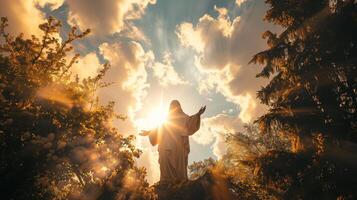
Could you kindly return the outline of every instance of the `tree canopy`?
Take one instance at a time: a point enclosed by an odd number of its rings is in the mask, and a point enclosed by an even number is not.
[[[292,146],[290,150],[279,150],[271,151],[257,159],[260,167],[258,175],[262,184],[268,186],[279,198],[288,199],[351,199],[356,198],[356,165],[354,156],[356,152],[357,132],[356,116],[357,102],[356,96],[357,88],[357,3],[352,0],[313,0],[288,1],[266,0],[269,8],[264,19],[285,28],[279,35],[266,30],[262,37],[267,39],[268,48],[254,56],[251,62],[265,65],[257,78],[269,78],[269,83],[258,91],[258,98],[261,102],[269,107],[269,111],[256,120],[263,135],[272,132],[279,132],[292,139]]]
[[[272,77],[269,83],[258,92],[258,98],[271,109],[258,120],[266,130],[273,126],[279,126],[285,130],[290,130],[301,135],[321,134],[336,138],[343,138],[357,142],[356,135],[356,109],[357,105],[356,96],[356,77],[357,33],[356,2],[351,0],[341,1],[318,0],[314,1],[307,0],[297,1],[286,1],[266,0],[270,7],[265,17],[269,22],[280,25],[286,29],[278,35],[269,31],[264,32],[263,37],[267,39],[268,49],[255,55],[251,62],[266,65],[256,77]]]
[[[145,178],[145,169],[135,167],[135,159],[139,157],[141,152],[133,144],[134,136],[124,137],[111,125],[111,120],[120,117],[113,111],[114,103],[110,101],[106,106],[99,105],[95,93],[98,88],[107,86],[101,80],[110,65],[105,63],[97,77],[89,77],[82,80],[72,75],[70,68],[77,63],[79,55],[69,56],[73,49],[72,42],[86,36],[91,31],[79,32],[73,27],[69,33],[66,39],[61,41],[59,37],[59,30],[61,23],[53,18],[49,18],[47,22],[39,26],[43,33],[42,39],[33,36],[29,39],[24,38],[22,34],[14,38],[5,31],[8,23],[6,18],[2,18],[0,29],[1,40],[0,53],[0,108],[1,112],[0,121],[0,150],[1,154],[0,169],[1,199],[125,199],[129,198],[140,199],[149,199],[153,198]]]

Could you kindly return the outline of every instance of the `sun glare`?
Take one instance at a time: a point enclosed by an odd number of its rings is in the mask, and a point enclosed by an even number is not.
[[[135,123],[138,129],[144,130],[148,129],[152,129],[157,127],[161,125],[166,122],[167,116],[167,109],[164,108],[162,103],[159,104],[161,105],[159,105],[148,112],[146,114],[144,118],[137,119]]]
[[[157,108],[151,112],[149,118],[153,120],[152,121],[153,125],[158,126],[162,124],[166,121],[167,116],[166,109],[165,111],[161,105],[159,108]]]

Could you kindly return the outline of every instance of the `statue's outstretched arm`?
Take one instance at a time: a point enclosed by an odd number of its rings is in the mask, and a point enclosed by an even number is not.
[[[206,106],[202,106],[204,107],[201,107],[197,114],[200,115],[201,115],[205,112],[206,108]]]
[[[148,136],[149,135],[151,131],[149,130],[140,130],[142,131],[138,134],[141,136]]]
[[[150,130],[142,130],[139,134],[139,135],[144,136],[149,136],[149,138],[151,145],[155,146],[158,142],[157,135],[157,129],[154,129]]]
[[[200,108],[200,109],[196,114],[191,116],[187,118],[186,123],[186,131],[185,135],[190,136],[188,135],[192,135],[199,130],[200,126],[201,119],[200,119],[202,114],[205,112],[206,108],[206,106],[204,106]]]

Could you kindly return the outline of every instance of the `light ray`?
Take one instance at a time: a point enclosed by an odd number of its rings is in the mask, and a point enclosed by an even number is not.
[[[160,126],[166,122],[168,112],[168,108],[165,108],[163,104],[163,94],[161,93],[160,103],[151,110],[146,114],[146,117],[138,119],[135,122],[137,128],[143,130],[152,129],[156,128]]]

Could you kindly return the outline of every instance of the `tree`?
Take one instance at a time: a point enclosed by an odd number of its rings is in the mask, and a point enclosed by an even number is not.
[[[218,184],[228,189],[234,198],[232,199],[273,199],[277,196],[266,188],[259,175],[260,169],[260,158],[273,151],[288,151],[291,146],[291,141],[283,135],[280,135],[275,132],[272,132],[262,135],[257,125],[255,124],[246,124],[244,132],[231,133],[226,135],[226,153],[218,160],[214,160],[210,158],[199,162],[195,162],[189,166],[190,177],[193,181],[192,185],[196,184],[200,184],[206,187],[214,188],[214,184]]]
[[[6,33],[7,19],[1,18],[0,34],[2,38],[0,48],[0,108],[1,112],[0,119],[0,175],[1,199],[125,199],[129,198],[142,199],[149,199],[153,198],[145,178],[145,169],[135,167],[135,159],[139,157],[141,152],[133,145],[134,136],[124,137],[110,124],[114,118],[123,118],[113,112],[114,102],[102,107],[94,96],[96,89],[109,85],[101,81],[110,64],[104,64],[103,68],[97,76],[84,79],[74,78],[69,70],[79,58],[79,54],[68,60],[68,53],[73,50],[72,42],[86,36],[90,30],[80,33],[73,27],[65,40],[59,41],[59,34],[60,22],[50,17],[47,22],[38,27],[44,32],[41,39],[33,36],[28,40],[21,34],[15,38]]]
[[[322,134],[333,138],[346,139],[357,142],[356,113],[357,69],[356,71],[357,59],[357,21],[356,14],[357,6],[354,0],[341,1],[317,0],[288,1],[266,0],[270,7],[265,17],[268,21],[282,26],[285,30],[279,35],[267,31],[263,34],[270,48],[255,55],[251,62],[258,63],[266,65],[256,77],[268,77],[273,76],[268,85],[262,88],[258,93],[258,97],[262,102],[270,107],[270,111],[258,120],[265,131],[277,124],[286,131],[296,132],[300,135]]]
[[[291,147],[291,140],[284,135],[274,131],[270,132],[266,134],[262,134],[257,124],[246,124],[244,127],[245,131],[227,135],[226,142],[227,150],[221,160],[227,168],[226,171],[241,181],[250,182],[255,181],[254,175],[255,175],[259,167],[257,164],[256,160],[263,156],[272,151],[290,151]]]
[[[271,131],[263,135],[258,125],[253,123],[254,124],[247,124],[243,127],[246,129],[242,132],[237,132],[233,134],[228,134],[226,140],[227,151],[220,161],[223,165],[225,174],[229,177],[230,187],[236,193],[239,198],[246,199],[275,199],[280,196],[269,189],[266,183],[261,181],[261,158],[264,157],[271,152],[278,151],[290,151],[292,146],[291,139],[285,135],[278,131]]]
[[[357,101],[356,97],[357,87],[357,6],[356,1],[350,0],[293,0],[289,1],[265,0],[270,7],[265,16],[265,20],[283,27],[284,31],[278,35],[269,31],[263,33],[263,38],[267,38],[268,49],[255,55],[250,62],[263,64],[264,68],[256,77],[270,78],[270,82],[258,92],[258,98],[269,107],[269,112],[257,119],[261,132],[265,134],[276,131],[281,132],[286,135],[295,135],[298,141],[305,147],[297,151],[289,151],[283,150],[271,151],[257,159],[260,166],[258,177],[262,180],[260,184],[265,185],[284,199],[352,199],[357,197],[356,190],[357,184],[354,177],[357,168],[353,161],[355,157],[347,156],[347,150],[356,156],[357,129],[356,118]]]

